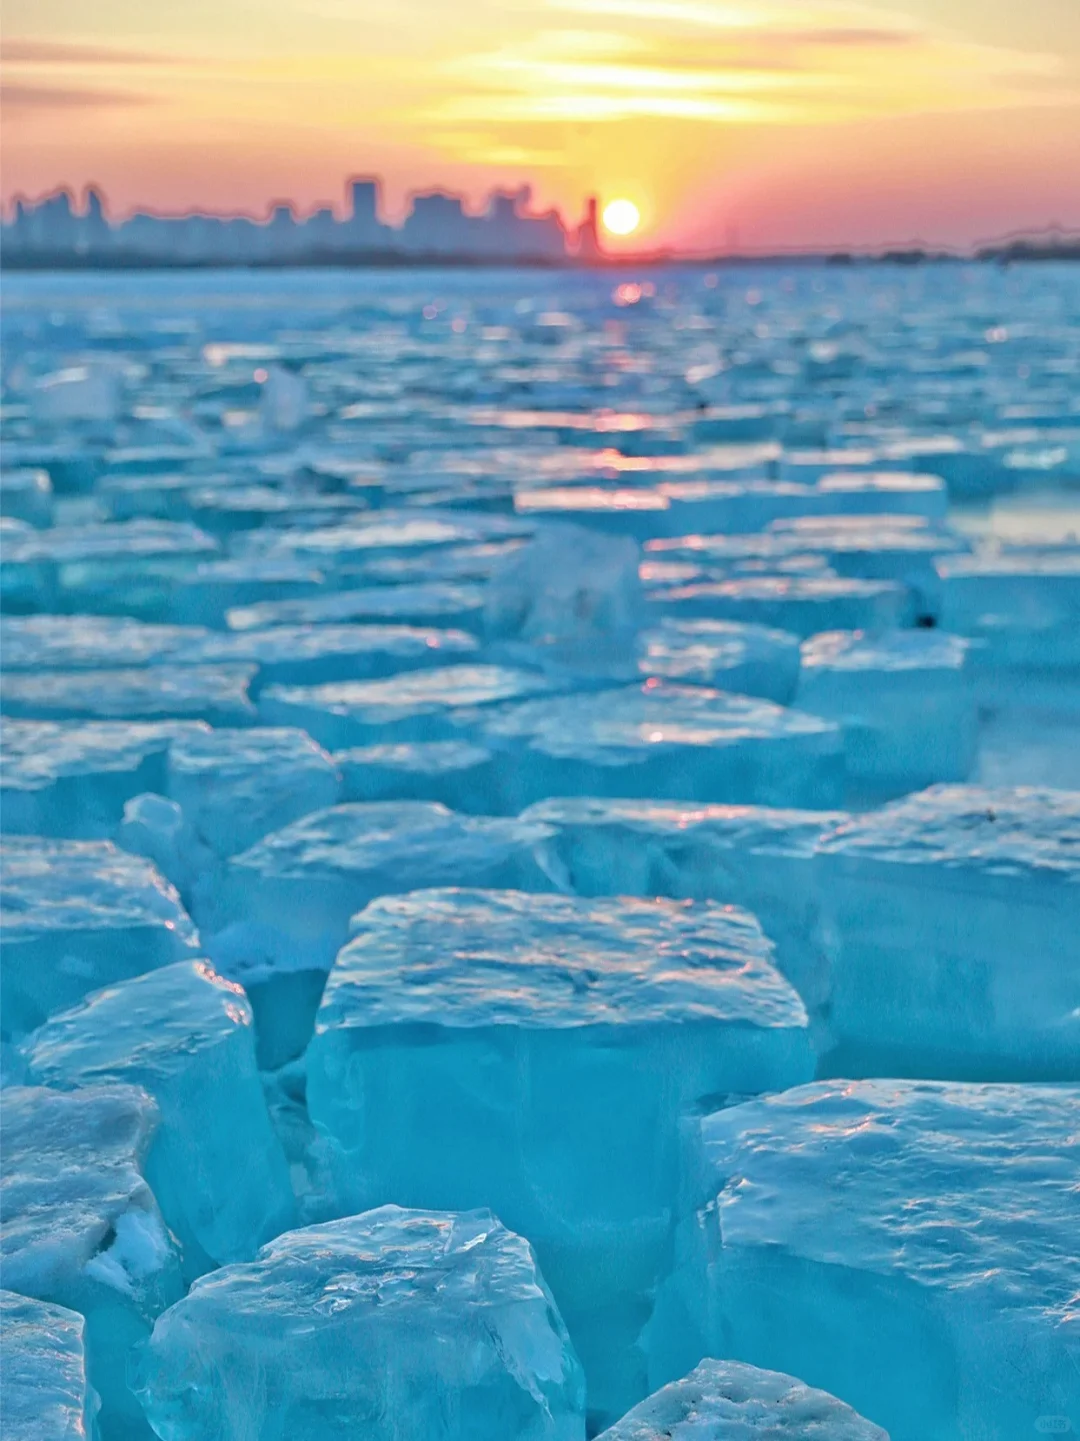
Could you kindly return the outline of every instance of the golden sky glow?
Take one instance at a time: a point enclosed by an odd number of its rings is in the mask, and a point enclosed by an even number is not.
[[[184,0],[4,0],[4,195],[97,179],[118,211],[143,205],[262,211],[273,197],[338,204],[348,172],[377,171],[386,176],[388,205],[399,214],[408,190],[440,183],[462,189],[476,202],[491,184],[533,181],[538,205],[556,204],[575,219],[587,194],[633,197],[642,217],[629,245],[764,246],[923,239],[960,242],[1014,228],[1080,220],[1080,0],[739,0],[396,0]]]

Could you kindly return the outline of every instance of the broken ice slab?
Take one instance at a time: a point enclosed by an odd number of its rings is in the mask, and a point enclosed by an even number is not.
[[[719,620],[669,620],[640,634],[638,669],[645,675],[694,684],[701,684],[745,695],[759,696],[785,705],[794,699],[800,667],[800,644],[797,635],[763,626]]]
[[[792,1377],[735,1361],[706,1359],[684,1378],[670,1383],[639,1404],[600,1437],[597,1441],[890,1441],[886,1431],[854,1412],[847,1404]]]
[[[4,1437],[13,1441],[94,1441],[100,1400],[87,1378],[84,1316],[69,1309],[24,1297],[10,1291],[0,1291],[0,1331],[3,1341],[2,1368]]]
[[[842,738],[838,727],[832,722],[760,699],[653,678],[625,688],[530,700],[481,712],[467,719],[474,734],[497,752],[501,795],[515,809],[552,795],[644,796],[691,800],[817,806],[836,805],[843,791]]]
[[[286,1229],[293,1222],[293,1203],[285,1157],[271,1128],[257,1069],[251,1010],[241,987],[218,976],[206,961],[182,961],[96,992],[74,1008],[53,1017],[23,1043],[30,1082],[66,1091],[101,1082],[122,1082],[143,1087],[155,1100],[161,1117],[143,1168],[169,1227],[182,1243],[185,1273],[190,1278],[226,1262],[251,1259],[259,1245]]]
[[[628,895],[710,900],[741,906],[756,916],[776,949],[777,964],[799,992],[814,1018],[819,1017],[827,1003],[829,983],[827,951],[821,921],[814,854],[818,840],[847,818],[843,812],[783,810],[759,806],[708,805],[665,801],[574,797],[543,800],[522,813],[521,820],[545,825],[549,834],[536,848],[536,858],[557,888],[583,896]]]
[[[647,599],[656,612],[677,619],[723,619],[759,624],[783,629],[804,637],[829,629],[889,629],[907,624],[912,612],[911,591],[895,582],[825,575],[783,575],[777,574],[699,582],[651,590]]]
[[[310,686],[270,686],[260,695],[259,714],[267,724],[299,725],[330,749],[387,741],[461,739],[461,728],[454,723],[455,713],[467,707],[479,710],[503,701],[541,693],[552,688],[545,676],[513,667],[481,664],[460,664],[407,672],[382,680],[363,682],[335,682]]]
[[[836,515],[905,515],[920,516],[935,522],[945,521],[949,502],[947,485],[938,473],[891,470],[863,472],[837,469],[820,476],[814,487],[822,502],[822,513],[831,506]]]
[[[937,563],[942,585],[942,623],[947,629],[982,641],[972,660],[982,670],[1005,667],[1051,669],[1080,667],[1080,548],[1068,548],[1061,551],[984,553],[943,559]]]
[[[842,1073],[951,1076],[969,1079],[1080,1079],[1080,791],[939,786],[842,823],[819,841],[816,863],[831,938],[832,1023],[841,1046],[833,1066]]]
[[[480,586],[449,581],[432,581],[409,584],[371,586],[319,595],[305,599],[264,602],[230,610],[226,618],[230,630],[243,631],[272,626],[340,624],[358,622],[440,627],[471,630],[481,625],[484,606],[484,592]]]
[[[206,935],[206,948],[219,970],[245,986],[255,1011],[261,1065],[266,1068],[298,1054],[307,1043],[326,976],[347,936],[350,917],[379,895],[450,884],[548,890],[551,884],[533,857],[533,847],[548,835],[548,828],[533,822],[458,814],[439,804],[415,801],[350,803],[315,812],[268,836],[246,852],[230,859],[215,909],[215,933]]]
[[[198,936],[175,891],[146,860],[118,851],[110,842],[54,840],[7,835],[0,844],[0,896],[0,937],[4,958],[0,971],[4,1035],[17,1037],[36,1027],[47,1017],[74,1004],[94,989],[198,953]]]
[[[584,1441],[584,1377],[527,1241],[506,1230],[488,1210],[455,1215],[387,1206],[362,1215],[287,1233],[263,1248],[255,1262],[225,1268],[196,1282],[187,1296],[160,1318],[134,1369],[133,1385],[152,1426],[171,1441],[204,1441],[210,1437],[288,1437],[290,1441],[325,1441],[331,1433],[387,1441],[407,1436],[439,1441]]]
[[[86,1320],[85,1339],[89,1380],[101,1397],[103,1435],[134,1440],[148,1435],[137,1402],[125,1383],[131,1346],[148,1334],[155,1317],[183,1294],[178,1253],[143,1174],[143,1163],[158,1119],[154,1103],[144,1091],[127,1085],[101,1085],[68,1094],[37,1087],[11,1087],[3,1092],[4,1143],[0,1157],[0,1195],[3,1217],[0,1238],[5,1286],[22,1294],[81,1313]],[[5,1392],[9,1341],[4,1335]]]
[[[168,747],[178,737],[209,733],[204,722],[188,721],[138,722],[83,722],[4,719],[0,727],[0,806],[5,834],[112,837],[127,801],[140,793],[164,791]]]
[[[156,663],[174,662],[187,650],[208,636],[201,628],[154,625],[125,617],[68,615],[37,615],[0,617],[0,650],[7,671],[129,668]]]
[[[1076,1422],[1079,1348],[1074,1303],[1080,1281],[1076,1235],[1076,1180],[1080,1163],[1076,1088],[879,1080],[822,1082],[722,1110],[701,1120],[690,1152],[689,1191],[672,1279],[665,1283],[649,1338],[652,1383],[681,1375],[697,1358],[723,1350],[751,1363],[791,1373],[844,1399],[889,1429],[892,1441],[1061,1434]]]
[[[0,470],[0,515],[25,522],[37,529],[51,526],[53,518],[53,493],[51,481],[46,470],[38,468]]]
[[[4,715],[44,720],[112,720],[201,719],[220,725],[244,725],[255,719],[255,710],[248,695],[248,686],[257,671],[255,665],[184,665],[171,663],[137,669],[4,671],[0,676],[0,708]]]
[[[423,667],[444,666],[455,661],[472,659],[480,648],[475,637],[461,631],[399,625],[320,625],[302,624],[202,635],[178,658],[183,662],[215,666],[249,664],[258,668],[257,686],[277,685],[300,686],[380,678]]]
[[[487,1203],[534,1244],[588,1376],[591,1413],[617,1417],[644,1389],[644,1361],[635,1344],[666,1254],[676,1183],[679,1118],[708,1097],[779,1089],[807,1079],[814,1073],[805,1007],[773,963],[771,946],[748,913],[708,903],[534,895],[514,891],[454,889],[380,898],[352,920],[352,938],[331,969],[308,1055],[308,1109],[317,1127],[331,1138],[341,1207],[361,1209],[387,1196],[454,1209]]]
[[[976,704],[967,673],[969,645],[964,639],[931,628],[882,632],[834,631],[814,636],[804,643],[796,700],[801,709],[837,721],[843,728],[845,770],[853,795],[865,800],[901,795],[938,782],[967,780],[974,766],[977,737]]]
[[[339,799],[342,781],[333,761],[306,732],[293,728],[250,727],[245,729],[193,730],[174,739],[169,747],[163,792],[181,806],[185,819],[218,856],[229,856],[250,848],[262,837],[312,811],[331,806]]]
[[[332,761],[342,775],[342,799],[349,801],[377,801],[407,799],[437,801],[451,809],[476,814],[499,814],[503,808],[497,793],[492,751],[467,741],[453,740],[372,745],[333,752]]]

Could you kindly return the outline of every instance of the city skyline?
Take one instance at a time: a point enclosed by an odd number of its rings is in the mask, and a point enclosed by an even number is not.
[[[265,214],[269,201],[287,195],[302,215],[328,206],[340,214],[340,175],[354,171],[384,174],[386,216],[400,224],[411,194],[436,188],[460,194],[474,213],[490,190],[533,185],[537,210],[557,209],[572,224],[590,195],[633,202],[641,227],[609,248],[684,251],[757,250],[880,246],[914,240],[960,248],[1014,230],[1080,226],[1080,5],[1061,0],[802,0],[476,0],[466,8],[438,0],[404,0],[392,10],[361,0],[196,0],[180,8],[102,0],[91,11],[68,0],[5,0],[3,115],[4,199],[97,183],[119,219],[133,211]]]

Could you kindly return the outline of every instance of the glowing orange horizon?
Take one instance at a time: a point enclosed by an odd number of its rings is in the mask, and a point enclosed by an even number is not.
[[[273,196],[290,196],[302,212],[336,200],[343,175],[365,171],[385,174],[388,215],[400,219],[408,192],[436,186],[461,191],[474,206],[490,188],[534,182],[537,210],[554,206],[573,224],[588,194],[630,199],[641,215],[628,232],[605,226],[612,249],[715,249],[925,241],[962,244],[1018,228],[1079,223],[1080,165],[1080,7],[1057,0],[1028,0],[1004,17],[978,0],[520,0],[512,8],[500,0],[414,0],[391,11],[372,0],[260,0],[258,26],[250,0],[216,0],[215,6],[144,7],[135,23],[129,0],[101,0],[73,21],[40,0],[5,0],[4,197],[97,181],[119,215],[141,208],[263,214]]]

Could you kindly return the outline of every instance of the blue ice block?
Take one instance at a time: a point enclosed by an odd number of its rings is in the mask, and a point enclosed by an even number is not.
[[[90,1382],[101,1396],[103,1435],[134,1440],[148,1435],[125,1377],[133,1343],[148,1334],[155,1317],[182,1295],[179,1256],[142,1170],[157,1119],[154,1104],[144,1091],[127,1085],[102,1085],[65,1093],[34,1087],[11,1087],[3,1092],[4,1143],[0,1157],[0,1198],[4,1217],[0,1238],[5,1286],[20,1293],[79,1313],[86,1319],[85,1342]],[[6,1373],[9,1342],[4,1334],[5,1404],[4,1430],[7,1435]]]
[[[49,1020],[23,1044],[30,1081],[65,1091],[101,1082],[122,1082],[142,1087],[155,1100],[161,1118],[143,1168],[167,1223],[183,1245],[185,1274],[192,1277],[225,1262],[251,1259],[259,1245],[286,1229],[293,1221],[293,1201],[284,1154],[271,1128],[257,1069],[251,1009],[241,987],[218,976],[206,961],[183,961],[94,993],[76,1007]]]
[[[763,626],[719,620],[672,620],[641,633],[638,666],[643,674],[686,683],[701,684],[746,695],[759,696],[784,705],[794,700],[800,665],[800,647],[797,635]]]
[[[1076,1179],[1080,1165],[1076,1088],[878,1080],[821,1082],[719,1111],[701,1120],[688,1151],[687,1196],[673,1277],[665,1284],[649,1339],[653,1384],[681,1375],[698,1358],[721,1350],[738,1359],[793,1374],[836,1395],[887,1427],[893,1441],[1063,1434],[1076,1424],[1078,1347],[1074,1300],[1080,1280],[1076,1233]]]
[[[597,1441],[890,1441],[885,1431],[859,1415],[840,1400],[788,1376],[738,1361],[704,1360],[690,1374],[667,1385],[634,1408],[604,1434]]]
[[[509,1441],[584,1441],[584,1380],[567,1335],[527,1242],[508,1231],[486,1210],[459,1215],[390,1207],[285,1234],[262,1249],[254,1263],[227,1267],[195,1283],[187,1297],[161,1316],[139,1357],[132,1383],[157,1434],[175,1441],[246,1436],[258,1441],[328,1441],[329,1436],[363,1436],[368,1441]]]
[[[379,801],[405,799],[436,801],[452,809],[477,814],[497,814],[503,809],[496,788],[492,751],[463,739],[426,742],[407,742],[359,747],[333,752],[333,762],[342,775],[342,798],[348,801]]]
[[[802,811],[755,806],[708,805],[644,799],[630,800],[571,797],[545,800],[523,811],[521,820],[545,825],[549,833],[536,849],[537,860],[558,889],[583,896],[630,895],[709,900],[742,906],[755,915],[775,947],[777,964],[799,992],[814,1018],[821,1017],[829,996],[829,957],[815,857],[817,843],[848,817],[840,811]]]
[[[816,863],[831,941],[832,1021],[841,1049],[835,1063],[848,1073],[953,1076],[965,1079],[1080,1079],[1080,793],[1022,788],[991,789],[974,786],[939,786],[840,824],[818,842]]]
[[[76,1003],[89,992],[199,952],[197,934],[175,891],[145,859],[120,852],[109,842],[53,840],[9,835],[0,843],[2,903],[0,921],[3,961],[0,971],[4,1035],[19,1036],[40,1024],[45,1018]]]
[[[832,631],[809,638],[802,647],[802,667],[796,700],[802,709],[837,721],[843,728],[845,768],[848,782],[857,796],[879,800],[917,790],[936,782],[967,780],[975,762],[977,735],[976,704],[967,671],[969,645],[964,639],[931,628],[880,632]]]
[[[680,1118],[708,1097],[782,1088],[809,1078],[814,1068],[805,1007],[773,965],[772,949],[753,917],[730,906],[652,900],[576,898],[489,890],[433,890],[377,900],[352,921],[352,936],[330,973],[308,1055],[308,1108],[317,1127],[331,1137],[342,1209],[361,1209],[386,1196],[453,1209],[489,1205],[532,1241],[586,1368],[593,1414],[614,1417],[644,1391],[643,1357],[634,1344],[666,1253],[674,1201]]]
[[[4,719],[0,724],[0,803],[5,833],[109,838],[120,821],[125,803],[138,794],[164,790],[168,750],[174,739],[208,733],[209,727],[198,721],[122,722],[89,722]]]
[[[418,668],[473,659],[479,648],[476,638],[462,631],[400,625],[339,625],[306,623],[203,635],[178,658],[184,663],[214,666],[248,664],[258,667],[258,685],[301,686],[375,679]]]
[[[383,741],[461,739],[453,714],[465,707],[484,707],[549,690],[552,684],[541,674],[505,666],[478,664],[461,664],[404,673],[381,681],[331,683],[309,686],[269,686],[259,699],[260,716],[269,724],[299,724],[330,749]]]
[[[244,729],[196,730],[175,738],[169,748],[164,792],[181,806],[186,820],[218,856],[229,856],[247,849],[261,838],[308,813],[335,804],[341,791],[341,777],[333,761],[305,731],[291,728],[252,727]]]
[[[206,639],[207,631],[194,627],[152,625],[126,617],[90,615],[33,615],[0,617],[0,649],[5,670],[17,671],[130,668],[135,666],[173,662],[196,643]]]
[[[430,581],[411,584],[372,586],[333,592],[304,599],[266,602],[228,611],[227,620],[230,630],[241,631],[273,626],[341,624],[359,622],[420,626],[437,626],[454,629],[474,629],[481,624],[485,595],[479,585],[450,581]]]
[[[653,677],[632,687],[531,700],[489,711],[474,722],[479,738],[498,752],[501,790],[508,803],[519,807],[552,795],[575,794],[818,806],[835,805],[843,786],[841,733],[835,723],[767,701],[702,687],[680,685]]]
[[[87,1379],[85,1345],[85,1319],[80,1313],[6,1291],[0,1291],[0,1382],[3,1392],[3,1435],[13,1441],[94,1441],[100,1399]]]
[[[533,857],[534,847],[550,833],[536,822],[458,814],[439,804],[416,801],[348,803],[307,815],[229,860],[216,915],[217,929],[205,936],[207,951],[220,971],[244,985],[255,1007],[261,1054],[280,1062],[300,1053],[308,1041],[325,978],[347,936],[350,917],[376,896],[426,887],[459,883],[547,890],[552,885]]]
[[[0,709],[5,716],[43,720],[114,720],[201,719],[219,725],[242,725],[252,723],[256,713],[247,691],[257,669],[252,664],[185,665],[169,664],[136,669],[29,671],[0,673]]]

